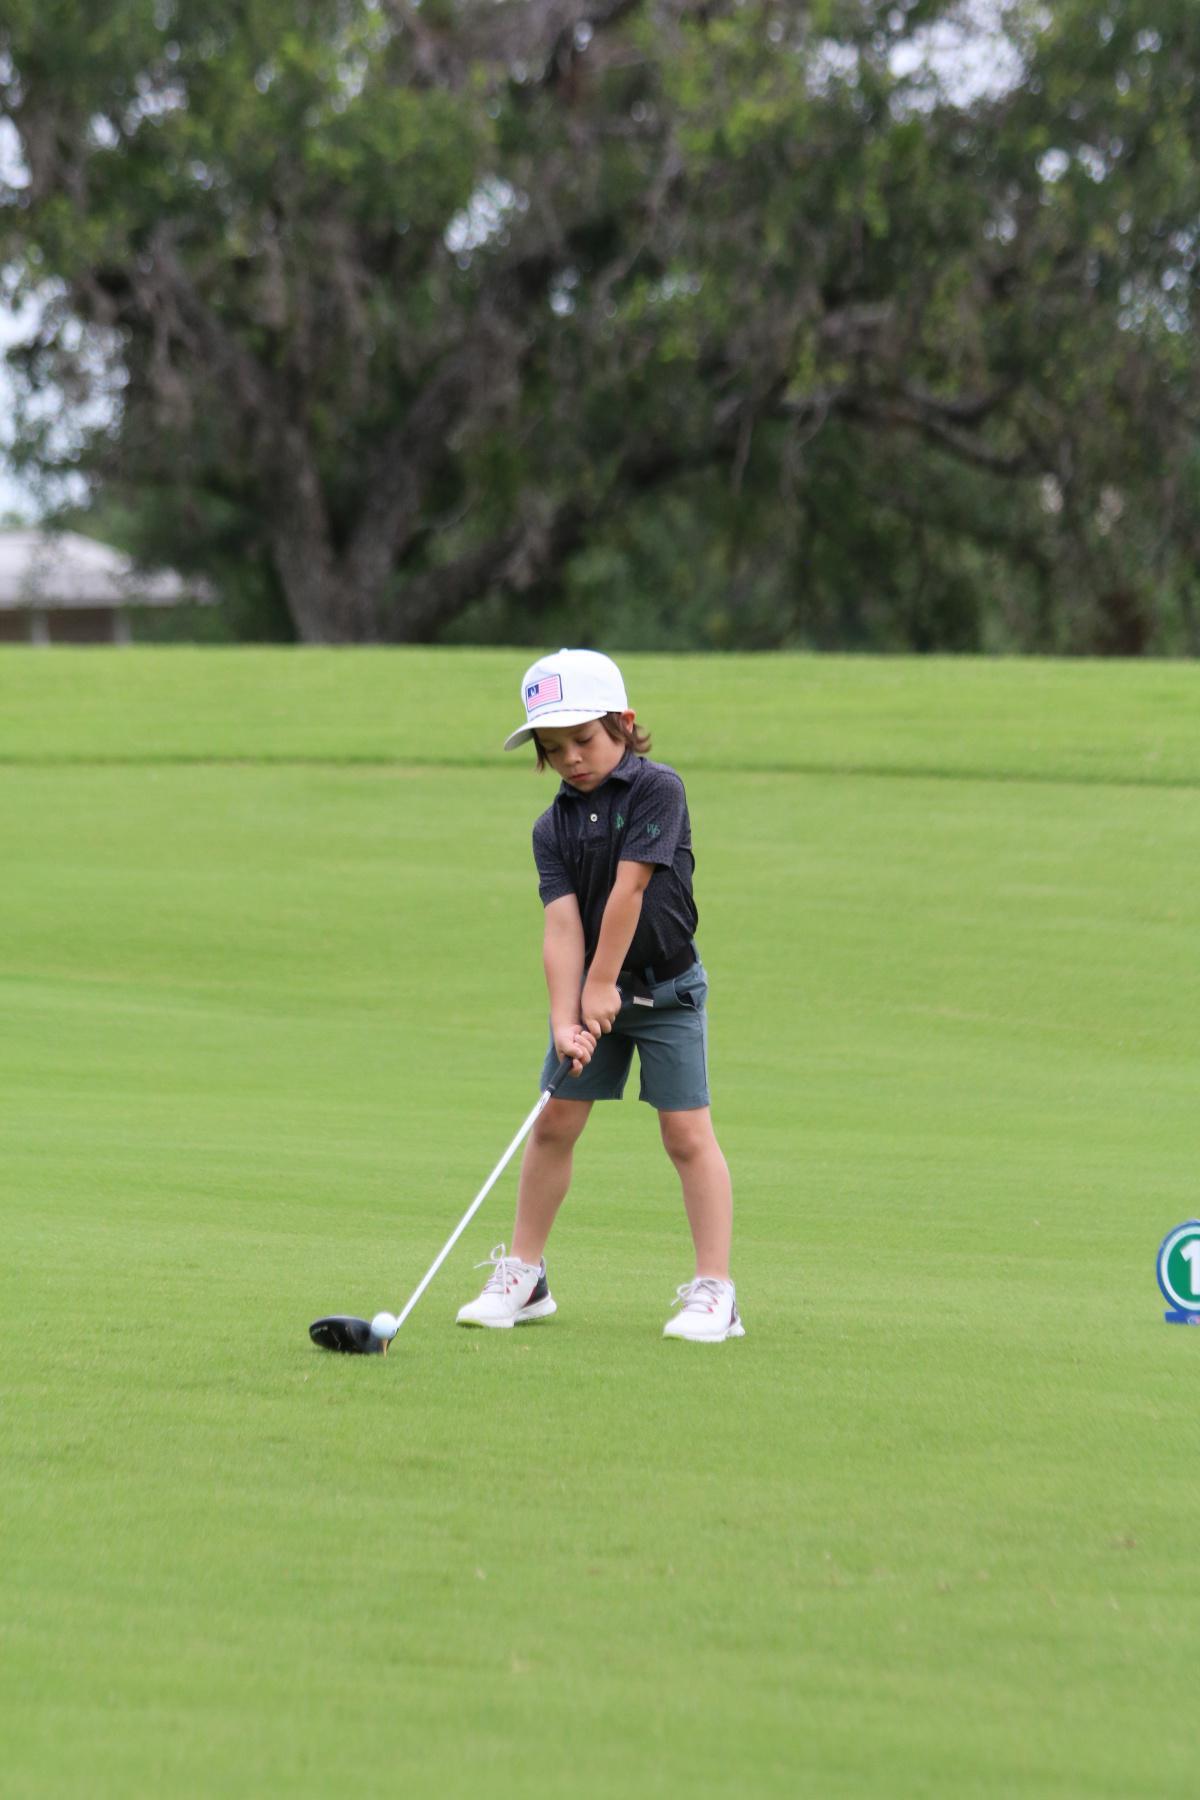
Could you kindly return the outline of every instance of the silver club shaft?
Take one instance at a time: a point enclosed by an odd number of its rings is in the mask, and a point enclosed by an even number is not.
[[[549,1085],[543,1092],[441,1251],[397,1317],[397,1333],[418,1302],[440,1267],[548,1103],[570,1065],[565,1059],[559,1066]]]

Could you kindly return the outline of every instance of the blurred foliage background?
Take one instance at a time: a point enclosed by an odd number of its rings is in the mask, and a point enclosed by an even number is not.
[[[1193,320],[1200,196],[1200,11],[1191,0],[889,0],[238,0],[125,0],[84,8],[58,0],[8,0],[0,25],[0,120],[11,148],[0,196],[0,288],[35,324],[7,356],[15,389],[8,454],[28,480],[76,479],[76,498],[55,516],[149,560],[204,574],[224,597],[219,610],[145,617],[140,634],[315,642],[588,643],[626,647],[1200,655],[1200,461]]]

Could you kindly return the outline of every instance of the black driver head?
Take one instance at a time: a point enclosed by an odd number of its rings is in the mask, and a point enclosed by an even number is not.
[[[342,1353],[364,1355],[385,1353],[386,1342],[374,1336],[368,1321],[353,1316],[333,1315],[316,1320],[309,1327],[311,1340],[321,1348]]]

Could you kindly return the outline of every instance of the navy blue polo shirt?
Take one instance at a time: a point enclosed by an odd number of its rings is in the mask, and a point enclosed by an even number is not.
[[[577,897],[583,924],[586,959],[589,965],[597,947],[603,915],[621,860],[652,864],[655,869],[644,892],[640,919],[623,966],[639,970],[661,963],[681,951],[694,937],[698,916],[691,889],[694,868],[689,817],[683,781],[674,769],[629,751],[601,785],[585,794],[563,781],[550,807],[537,819],[533,829],[533,850],[539,878],[539,892],[544,906],[573,892]]]

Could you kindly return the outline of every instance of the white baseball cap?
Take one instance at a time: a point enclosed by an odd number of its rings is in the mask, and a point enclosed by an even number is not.
[[[568,727],[629,708],[624,683],[617,665],[604,654],[588,650],[563,648],[557,653],[540,658],[525,672],[520,689],[527,722],[507,737],[503,749],[512,750],[527,742],[539,727]]]

